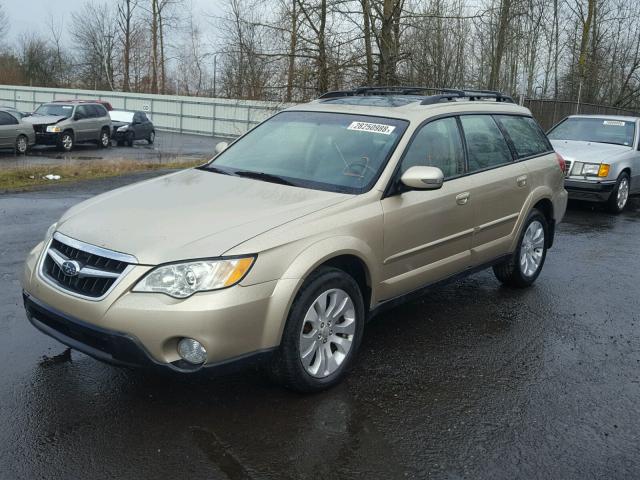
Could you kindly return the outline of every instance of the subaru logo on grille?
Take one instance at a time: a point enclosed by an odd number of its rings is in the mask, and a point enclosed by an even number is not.
[[[62,263],[61,268],[63,272],[66,276],[77,276],[81,268],[80,264],[74,260],[67,260]]]

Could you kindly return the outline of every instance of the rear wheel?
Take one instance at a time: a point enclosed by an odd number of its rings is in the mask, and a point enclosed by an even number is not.
[[[15,149],[15,151],[17,155],[24,155],[27,153],[28,147],[28,140],[26,136],[24,135],[19,135],[16,140]]]
[[[104,128],[101,132],[99,140],[99,147],[102,148],[107,148],[111,146],[111,140],[110,136],[109,131],[108,129]]]
[[[606,207],[609,212],[616,214],[618,214],[622,212],[626,206],[628,201],[630,190],[630,183],[629,176],[625,171],[619,175],[615,188],[606,203]]]
[[[508,286],[519,288],[524,288],[532,285],[540,273],[546,259],[548,226],[545,216],[535,208],[529,215],[523,227],[515,253],[507,260],[493,267],[494,273],[500,282]]]
[[[148,138],[147,139],[148,144],[153,144],[155,140],[155,131],[151,131]]]
[[[282,341],[273,363],[273,372],[276,378],[287,387],[297,391],[310,392],[326,389],[341,381],[351,366],[356,355],[363,332],[365,314],[362,294],[354,279],[341,270],[332,268],[321,268],[306,281],[297,296],[291,308],[283,334]]]
[[[64,150],[62,151],[69,152],[73,150],[74,144],[74,138],[73,133],[69,131],[66,131],[61,134],[58,144],[59,149]]]

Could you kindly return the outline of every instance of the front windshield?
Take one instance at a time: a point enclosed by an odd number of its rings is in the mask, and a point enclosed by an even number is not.
[[[48,104],[43,104],[33,113],[40,115],[50,115],[55,116],[70,117],[73,111],[73,105]]]
[[[223,172],[267,180],[280,179],[284,182],[297,186],[349,193],[360,193],[369,189],[377,179],[409,122],[396,119],[335,113],[294,111],[280,113],[257,127],[220,154],[205,168],[216,169]]]
[[[632,146],[635,134],[635,121],[616,120],[600,118],[573,117],[567,119],[558,125],[548,134],[548,138],[554,140],[569,140]]]

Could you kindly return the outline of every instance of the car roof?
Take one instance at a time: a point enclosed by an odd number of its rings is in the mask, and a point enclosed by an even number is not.
[[[629,121],[639,121],[640,117],[629,116],[615,115],[609,115],[587,114],[579,114],[575,115],[571,115],[569,118],[594,118],[606,120]]]
[[[434,116],[461,113],[468,113],[515,114],[531,116],[531,112],[526,108],[513,103],[501,102],[493,100],[474,100],[462,99],[422,105],[425,97],[410,95],[398,97],[392,96],[380,96],[344,97],[315,100],[305,104],[301,104],[288,108],[287,111],[306,111],[351,114],[365,116],[376,116],[393,118],[411,121],[421,121]]]

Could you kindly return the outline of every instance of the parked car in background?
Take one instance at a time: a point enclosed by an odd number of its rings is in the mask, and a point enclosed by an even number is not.
[[[624,210],[630,195],[640,193],[640,121],[637,117],[586,115],[575,115],[567,118],[551,129],[548,135],[555,150],[565,159],[567,167],[565,187],[569,194],[569,198],[603,203],[610,212],[619,213]]]
[[[532,285],[541,272],[556,229],[565,214],[564,165],[529,111],[498,92],[458,91],[381,87],[330,93],[313,102],[292,107],[269,118],[227,147],[220,143],[217,156],[208,164],[109,192],[74,206],[49,228],[43,241],[29,253],[22,277],[26,312],[34,326],[65,344],[104,361],[122,365],[154,365],[183,373],[257,359],[269,362],[273,375],[291,388],[302,391],[319,391],[340,381],[354,362],[368,317],[437,282],[493,266],[496,277],[507,286],[522,288]]]
[[[97,103],[102,105],[109,111],[113,110],[112,106],[109,101],[99,100],[77,99],[71,99],[69,100],[54,100],[53,103]]]
[[[155,140],[155,132],[154,125],[144,112],[140,111],[133,111],[113,110],[109,112],[112,122],[112,138],[117,142],[118,146],[127,145],[131,147],[136,140],[146,140],[149,144],[153,144]]]
[[[55,145],[64,151],[71,151],[76,143],[87,142],[95,142],[100,148],[108,148],[111,144],[111,119],[105,107],[101,103],[79,102],[53,102],[42,104],[30,117],[25,117],[25,121],[32,124],[36,134],[36,143],[44,145]]]
[[[28,150],[35,142],[35,133],[33,128],[30,124],[23,122],[21,116],[14,110],[5,109],[0,106],[0,149],[13,149],[15,153],[21,155],[25,154]]]
[[[7,106],[0,106],[0,110],[8,111],[9,112],[13,115],[22,119],[23,118],[30,115],[30,113],[20,111],[13,107]]]

